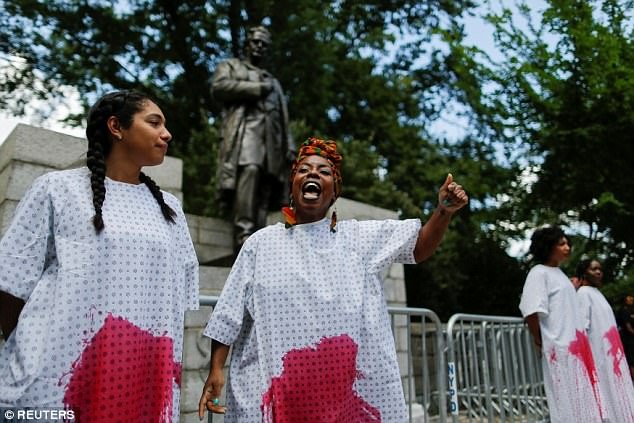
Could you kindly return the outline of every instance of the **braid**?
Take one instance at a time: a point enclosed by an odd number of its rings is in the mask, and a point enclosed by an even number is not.
[[[174,223],[176,214],[174,210],[164,201],[163,194],[161,191],[159,186],[148,176],[142,172],[141,172],[139,176],[140,181],[144,183],[149,189],[161,208],[162,213],[167,221]]]
[[[102,208],[105,198],[106,190],[104,182],[106,171],[106,166],[101,144],[97,143],[93,143],[89,148],[87,154],[87,165],[91,172],[91,187],[93,195],[93,205],[95,210],[95,214],[93,218],[93,224],[97,232],[100,233],[104,227],[104,223],[102,213]]]
[[[106,194],[105,180],[106,170],[105,154],[104,149],[105,147],[109,152],[110,144],[109,136],[105,122],[110,114],[112,108],[102,102],[97,104],[90,113],[86,131],[88,140],[87,161],[87,166],[91,173],[91,186],[93,197],[93,205],[95,210],[95,214],[93,218],[93,224],[98,234],[104,229],[104,222],[102,214],[102,208]]]

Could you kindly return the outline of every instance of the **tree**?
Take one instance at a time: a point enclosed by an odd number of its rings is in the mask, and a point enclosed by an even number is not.
[[[0,6],[0,40],[4,53],[21,57],[26,64],[6,80],[0,80],[0,92],[14,96],[36,76],[41,76],[49,85],[40,94],[45,98],[57,96],[56,86],[71,85],[78,89],[87,105],[106,90],[128,88],[140,89],[153,95],[165,112],[175,142],[169,151],[184,160],[184,195],[186,212],[216,216],[219,212],[213,199],[219,106],[209,95],[209,81],[218,62],[240,52],[247,27],[265,23],[273,35],[272,57],[267,66],[280,81],[289,99],[291,126],[298,142],[312,134],[339,140],[346,157],[344,171],[344,196],[401,211],[402,217],[426,217],[433,210],[437,190],[449,169],[469,188],[473,207],[462,214],[454,225],[466,231],[448,242],[434,261],[416,269],[433,273],[433,279],[447,284],[456,295],[456,308],[467,296],[462,295],[465,277],[476,287],[484,276],[463,267],[477,262],[478,254],[491,254],[503,261],[504,240],[492,234],[481,234],[495,217],[495,197],[509,183],[509,167],[499,166],[494,145],[480,142],[478,135],[451,144],[434,139],[427,127],[439,117],[445,102],[455,97],[466,103],[459,95],[471,82],[455,78],[457,73],[447,72],[455,58],[430,42],[434,39],[459,41],[462,36],[458,18],[475,6],[473,2],[435,0],[423,2],[372,0],[361,3],[353,0],[333,1],[284,0],[274,1],[229,0],[173,2],[162,0],[134,0],[120,3],[116,9],[111,2],[17,0]],[[459,250],[470,257],[447,268],[443,268],[461,242],[478,242],[486,251],[463,248]],[[68,119],[80,124],[81,116],[72,116]]]
[[[631,1],[549,0],[543,12],[531,9],[528,2],[518,2],[516,11],[506,8],[496,12],[490,11],[487,18],[495,29],[495,41],[503,59],[495,60],[476,48],[465,49],[457,43],[452,44],[452,71],[461,78],[474,80],[463,92],[471,108],[473,119],[488,129],[491,138],[505,143],[509,151],[521,145],[521,154],[516,156],[526,169],[534,169],[535,182],[527,185],[525,181],[526,173],[517,175],[514,188],[503,208],[515,228],[524,221],[529,228],[544,223],[560,223],[576,228],[583,236],[580,245],[586,254],[600,256],[605,262],[608,277],[622,277],[632,271],[634,248],[632,210],[634,203],[634,182],[630,177],[634,155],[634,146],[630,141],[634,123],[634,78],[631,24]]]
[[[218,119],[219,107],[210,96],[209,81],[216,64],[228,56],[239,54],[246,28],[266,21],[274,36],[273,56],[269,64],[288,94],[292,120],[307,132],[297,134],[299,138],[318,132],[343,141],[364,140],[375,147],[385,167],[396,167],[402,158],[411,156],[412,146],[421,140],[420,110],[410,80],[395,72],[381,72],[377,58],[395,38],[394,31],[415,28],[428,39],[433,28],[440,26],[439,15],[451,18],[460,14],[469,4],[447,6],[442,0],[415,7],[404,1],[393,2],[373,1],[367,3],[318,1],[195,1],[181,2],[135,0],[115,7],[109,2],[74,2],[22,0],[6,3],[0,11],[0,18],[5,24],[0,31],[4,53],[24,58],[25,67],[13,69],[12,75],[0,84],[0,90],[15,97],[18,86],[27,86],[39,73],[46,84],[38,94],[42,98],[59,96],[59,86],[72,85],[78,89],[87,107],[97,96],[108,90],[136,88],[151,93],[166,111],[175,140],[170,153],[184,159],[186,170],[184,189],[187,209],[197,213],[209,212],[211,202],[200,201],[209,193],[200,186],[214,174],[214,160],[201,160],[198,153],[212,150],[217,141],[212,130],[209,138],[192,136],[206,131]],[[83,116],[72,116],[68,119],[79,125]],[[192,145],[194,139],[205,146]]]

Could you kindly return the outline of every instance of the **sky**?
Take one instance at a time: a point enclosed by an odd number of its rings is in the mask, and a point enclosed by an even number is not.
[[[38,126],[48,129],[67,134],[79,137],[85,137],[84,128],[75,128],[67,127],[57,122],[52,122],[48,121],[38,124],[30,121],[28,117],[15,117],[4,114],[0,114],[0,144],[2,143],[15,127],[19,123]]]
[[[78,92],[72,87],[65,87],[63,91],[64,93],[64,101],[53,104],[48,104],[43,101],[31,101],[26,107],[26,112],[25,116],[18,116],[12,115],[3,110],[0,111],[0,145],[19,122],[22,123],[40,127],[71,135],[82,137],[84,136],[84,128],[70,127],[59,121],[71,113],[76,113],[81,112],[80,98]],[[43,108],[51,108],[54,110],[48,119],[42,120],[35,111]]]
[[[0,110],[0,145],[18,123],[24,123],[80,137],[84,137],[84,129],[66,126],[60,122],[69,112],[82,112],[79,103],[79,95],[73,87],[65,87],[66,94],[64,97],[67,104],[56,104],[54,113],[48,118],[44,120],[38,118],[35,110],[44,107],[51,107],[41,102],[33,102],[27,106],[27,115],[20,117],[10,115]],[[478,46],[491,54],[495,52],[491,28],[478,17],[466,17],[465,22],[467,33],[467,43]],[[463,138],[467,125],[461,118],[457,117],[454,111],[449,106],[446,113],[431,127],[431,132],[441,137],[449,140]],[[500,0],[507,4],[510,0]]]

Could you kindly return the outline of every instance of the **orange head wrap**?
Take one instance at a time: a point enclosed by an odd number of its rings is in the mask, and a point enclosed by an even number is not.
[[[297,158],[292,165],[290,177],[291,183],[296,173],[298,166],[302,160],[311,155],[318,155],[327,159],[333,170],[333,174],[335,185],[335,197],[337,198],[341,194],[342,188],[342,179],[340,169],[340,165],[342,161],[342,155],[337,150],[336,142],[331,140],[323,140],[313,137],[311,137],[304,141],[299,150]]]

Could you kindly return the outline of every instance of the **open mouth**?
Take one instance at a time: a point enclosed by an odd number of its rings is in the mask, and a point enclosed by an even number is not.
[[[302,195],[305,200],[314,200],[318,199],[322,191],[321,186],[317,182],[313,181],[308,181],[302,185]]]

